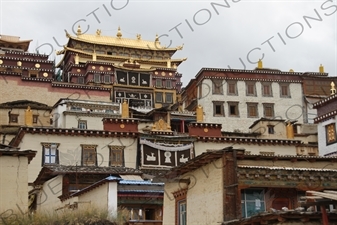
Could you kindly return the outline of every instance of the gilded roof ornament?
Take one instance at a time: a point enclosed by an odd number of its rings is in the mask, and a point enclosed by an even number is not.
[[[159,38],[157,33],[156,35],[155,40],[155,42],[159,42]]]
[[[178,50],[182,50],[184,45],[183,43],[182,45],[177,47]]]
[[[137,40],[141,40],[141,34],[137,34]]]
[[[335,84],[332,80],[331,85],[331,87],[330,92],[331,90],[331,95],[337,94],[336,93]]]
[[[80,25],[78,25],[77,31],[77,35],[81,35],[82,34]]]
[[[323,67],[321,63],[319,69],[320,74],[321,73],[324,73],[324,65]]]
[[[65,30],[66,36],[68,38],[70,38],[70,34],[66,31],[68,30]]]
[[[102,35],[101,34],[101,30],[99,29],[97,29],[96,34],[98,36]]]
[[[116,36],[119,38],[123,37],[122,36],[121,30],[119,26],[118,28],[118,31]]]

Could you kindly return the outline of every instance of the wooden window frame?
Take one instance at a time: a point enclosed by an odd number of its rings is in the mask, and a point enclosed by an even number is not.
[[[256,82],[246,82],[246,96],[257,96],[256,91]],[[249,88],[251,85],[253,89],[253,93],[250,93]]]
[[[165,93],[165,103],[167,103],[172,104],[173,102],[173,93]],[[171,96],[171,101],[168,101],[168,96]]]
[[[261,83],[262,95],[264,97],[273,97],[272,84],[273,83],[269,83],[270,82],[266,83]],[[268,87],[269,93],[265,93],[265,87]]]
[[[211,79],[212,83],[212,94],[215,95],[223,95],[223,80],[221,79]]]
[[[240,117],[239,106],[239,102],[227,102],[228,106],[228,116],[231,117]],[[235,112],[234,114],[230,113],[232,112],[231,107],[235,106],[233,107],[235,107]]]
[[[82,151],[81,154],[81,165],[84,166],[97,166],[97,145],[87,145],[81,144]],[[88,159],[86,151],[87,152],[88,152],[91,158],[90,151],[92,155],[94,155],[94,158],[93,163],[88,164],[88,160],[85,159]],[[94,154],[92,154],[93,152]]]
[[[59,147],[60,143],[47,143],[43,142],[42,144],[41,142],[42,148],[42,159],[41,164],[42,166],[46,165],[55,164],[59,164]],[[49,151],[51,151],[51,148],[52,146],[56,146],[55,155],[55,162],[53,163],[46,163],[45,156],[46,158],[46,153],[47,149],[50,149]],[[52,156],[53,156],[50,152],[49,156]]]
[[[258,103],[247,103],[247,117],[250,118],[258,118],[259,116],[258,107]],[[254,107],[255,109],[255,115],[251,115],[251,107]]]
[[[88,129],[87,122],[86,120],[78,120],[78,129]],[[79,125],[84,124],[85,124],[85,128],[83,128]]]
[[[326,145],[330,145],[336,143],[337,143],[336,125],[335,123],[331,123],[325,126],[326,138]]]
[[[237,85],[237,81],[227,81],[227,95],[237,96],[238,94]]]
[[[163,92],[156,92],[155,95],[155,102],[158,103],[163,103]],[[157,97],[160,96],[160,98]]]
[[[279,84],[280,90],[280,97],[283,98],[291,98],[290,89],[289,85],[290,87],[290,85],[286,83],[281,83]],[[284,90],[286,90],[286,93],[283,93]]]
[[[124,161],[124,152],[125,146],[121,146],[109,145],[109,166],[124,166],[125,162]],[[120,158],[119,160],[114,160],[113,155],[115,153],[119,154]]]
[[[18,120],[19,114],[14,114],[10,113],[9,116],[9,122],[12,123],[18,123],[18,122],[19,118]]]
[[[175,199],[175,224],[177,225],[181,225],[180,220],[180,203],[185,202],[186,206],[186,223],[184,224],[188,224],[187,217],[187,193],[188,189],[186,187],[185,189],[181,189],[172,193]]]
[[[213,116],[216,117],[224,117],[225,115],[224,106],[224,102],[222,101],[213,101]],[[216,107],[219,106],[221,111],[220,114],[217,114],[216,111]]]
[[[263,103],[263,114],[265,118],[273,118],[275,117],[274,104],[272,103]],[[271,108],[271,114],[273,114],[269,116],[268,114],[267,116],[267,109],[270,108]]]

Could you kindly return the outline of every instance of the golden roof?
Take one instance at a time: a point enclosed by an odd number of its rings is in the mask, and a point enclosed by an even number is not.
[[[24,51],[27,51],[29,47],[29,45],[32,40],[20,40],[20,37],[7,35],[0,35],[0,43],[10,44],[20,46],[22,46]]]
[[[77,32],[77,36],[73,36],[68,33],[65,33],[67,37],[74,40],[81,41],[93,44],[107,45],[112,46],[125,47],[139,49],[155,50],[166,51],[173,51],[180,50],[184,47],[180,46],[173,48],[166,47],[161,45],[159,41],[158,34],[156,37],[154,41],[150,41],[142,40],[138,34],[136,39],[131,39],[122,37],[122,33],[119,27],[116,37],[108,36],[99,35],[95,34],[82,34],[81,32]]]

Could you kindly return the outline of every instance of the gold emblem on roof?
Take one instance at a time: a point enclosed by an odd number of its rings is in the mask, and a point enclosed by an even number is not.
[[[122,33],[120,27],[118,27],[118,31],[116,36],[119,38],[123,37],[122,36]]]

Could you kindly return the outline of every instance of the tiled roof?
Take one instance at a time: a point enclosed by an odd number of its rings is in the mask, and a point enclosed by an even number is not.
[[[122,180],[118,183],[120,184],[131,185],[147,185],[152,186],[156,185],[157,186],[162,186],[165,184],[163,183],[152,183],[151,181],[147,181],[133,180]]]

